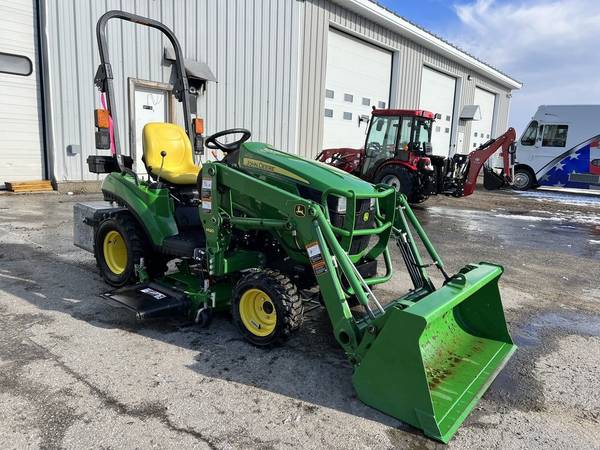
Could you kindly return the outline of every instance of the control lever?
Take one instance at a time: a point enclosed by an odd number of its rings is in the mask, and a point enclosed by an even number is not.
[[[160,179],[162,174],[165,158],[167,154],[168,153],[164,150],[162,150],[160,154],[162,159],[161,160],[161,164],[159,172],[157,176],[157,184],[160,183]]]

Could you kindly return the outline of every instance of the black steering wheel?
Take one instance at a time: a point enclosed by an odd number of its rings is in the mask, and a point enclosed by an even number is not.
[[[241,145],[245,142],[251,137],[251,133],[249,130],[241,128],[235,128],[233,129],[229,129],[218,132],[210,136],[205,139],[205,145],[208,149],[217,150],[217,149],[223,151],[224,153],[228,153],[239,149]],[[218,141],[218,139],[224,136],[231,135],[235,134],[240,134],[243,136],[241,138],[233,142],[229,143],[223,143]]]
[[[381,153],[382,149],[382,145],[376,142],[370,142],[367,146],[365,150],[365,156],[368,157],[372,157],[379,153]]]

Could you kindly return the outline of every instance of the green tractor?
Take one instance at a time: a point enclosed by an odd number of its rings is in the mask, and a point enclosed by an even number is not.
[[[107,110],[96,111],[97,145],[106,149],[108,122],[114,123],[114,156],[91,156],[88,160],[91,172],[108,174],[101,187],[106,202],[75,205],[75,244],[94,252],[103,278],[116,289],[103,295],[136,312],[138,319],[176,313],[207,327],[214,312],[230,312],[242,335],[252,344],[267,347],[283,341],[302,326],[304,304],[311,292],[320,300],[331,321],[333,335],[353,366],[353,384],[361,401],[422,430],[429,436],[447,443],[516,349],[507,330],[498,285],[502,267],[488,263],[470,264],[450,276],[402,194],[385,185],[373,185],[335,168],[289,154],[262,143],[248,141],[252,133],[242,129],[226,130],[204,139],[200,122],[188,120],[191,100],[180,46],[174,34],[160,22],[119,11],[109,11],[98,21],[97,30],[101,62],[95,82],[108,99]],[[106,24],[113,17],[162,30],[175,49],[175,95],[183,107],[186,129],[170,123],[149,123],[143,130],[143,159],[150,179],[141,181],[132,168],[132,160],[120,152],[111,66],[107,56]],[[398,246],[413,285],[410,291],[383,305],[372,290],[393,277],[389,241]],[[193,146],[222,150],[224,159],[200,165],[194,162]],[[436,287],[426,269],[430,266],[439,269],[445,281]],[[432,262],[427,264],[417,248],[420,240]],[[237,139],[224,144],[224,136]]]

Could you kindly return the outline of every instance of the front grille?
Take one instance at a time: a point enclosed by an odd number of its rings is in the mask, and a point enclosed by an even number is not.
[[[355,221],[355,230],[370,229],[375,227],[374,209],[370,207],[370,199],[361,199],[357,201],[357,207]],[[354,237],[349,250],[350,255],[358,254],[368,247],[371,237],[370,235]],[[343,229],[345,214],[340,214],[330,209],[330,217],[332,225]]]

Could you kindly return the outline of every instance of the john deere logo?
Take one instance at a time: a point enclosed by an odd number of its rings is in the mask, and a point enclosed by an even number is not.
[[[365,212],[362,217],[364,222],[368,222],[370,216],[369,212]]]
[[[299,204],[295,206],[295,213],[297,216],[302,217],[306,216],[306,207],[303,205]]]

